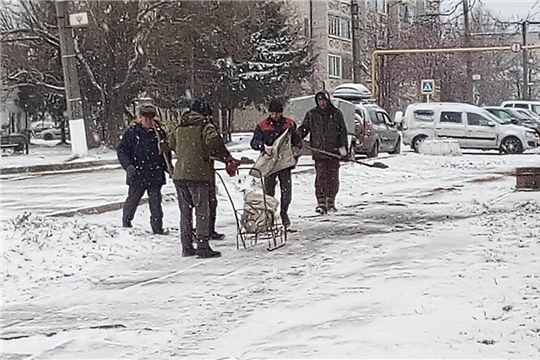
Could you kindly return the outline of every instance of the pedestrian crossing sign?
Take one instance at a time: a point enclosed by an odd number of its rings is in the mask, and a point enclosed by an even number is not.
[[[421,83],[421,91],[423,95],[431,95],[434,93],[435,89],[435,81],[433,80],[422,80]]]

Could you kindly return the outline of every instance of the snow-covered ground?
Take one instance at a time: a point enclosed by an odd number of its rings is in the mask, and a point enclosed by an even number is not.
[[[381,157],[389,169],[373,169],[350,163],[342,166],[338,213],[322,217],[314,215],[313,167],[299,166],[293,178],[294,197],[290,212],[297,233],[291,234],[287,247],[268,253],[263,244],[248,250],[236,250],[235,221],[223,187],[220,183],[218,228],[228,236],[224,242],[214,242],[212,246],[223,252],[223,258],[208,260],[182,258],[178,229],[179,212],[174,196],[165,198],[165,225],[173,230],[169,236],[150,235],[148,206],[140,206],[132,229],[121,229],[121,211],[70,218],[41,217],[10,207],[10,216],[2,220],[2,359],[109,358],[157,359],[184,358],[488,358],[539,359],[540,351],[540,192],[515,192],[514,168],[522,166],[539,166],[540,155],[501,156],[494,153],[471,153],[456,157],[424,156],[408,152],[399,156]],[[127,190],[120,173],[105,171],[82,174],[101,187],[122,198]],[[233,179],[221,172],[237,207],[242,207],[242,192],[252,181],[245,171]],[[77,192],[63,174],[55,178],[67,190],[58,192],[55,204],[71,203]],[[99,205],[107,196],[102,195],[79,200],[78,206]],[[239,151],[246,149],[246,138],[232,145]],[[55,188],[54,176],[45,179],[45,188]],[[302,158],[302,165],[308,165],[311,160]],[[36,187],[43,179],[36,176]]]
[[[0,165],[0,169],[4,168],[28,166],[42,165],[59,164],[70,162],[92,161],[103,160],[109,160],[116,159],[116,152],[105,148],[91,149],[87,158],[81,159],[73,159],[70,145],[60,145],[58,140],[54,140],[48,141],[40,139],[32,139],[28,155],[17,153],[12,153],[11,151],[1,152]]]

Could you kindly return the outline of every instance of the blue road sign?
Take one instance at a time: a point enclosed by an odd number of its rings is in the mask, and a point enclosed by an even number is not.
[[[422,94],[426,95],[430,95],[434,93],[435,91],[435,81],[433,80],[422,80],[421,83],[421,90]]]

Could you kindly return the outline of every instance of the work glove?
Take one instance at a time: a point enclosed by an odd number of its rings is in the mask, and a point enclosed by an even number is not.
[[[226,164],[226,170],[227,174],[231,177],[234,177],[237,173],[238,167],[239,167],[241,163],[239,160],[233,159]]]
[[[126,169],[127,176],[130,178],[136,174],[136,170],[134,166],[135,165],[129,165]]]

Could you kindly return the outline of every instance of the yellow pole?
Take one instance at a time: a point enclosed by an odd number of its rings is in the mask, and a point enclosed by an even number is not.
[[[372,98],[377,99],[377,84],[376,86],[377,79],[376,75],[377,65],[377,57],[380,55],[389,55],[412,54],[442,53],[454,53],[473,52],[496,51],[511,51],[513,46],[500,46],[496,47],[484,47],[462,48],[450,48],[428,49],[400,49],[378,50],[373,51],[372,56],[371,77],[372,87]],[[528,45],[523,47],[523,49],[530,50],[540,50],[540,45]]]
[[[372,54],[371,65],[371,73],[372,91],[371,89],[372,98],[376,100],[377,98],[377,87],[376,82],[377,84],[377,79],[376,72],[377,66],[376,62],[377,62],[378,51],[374,51]]]

